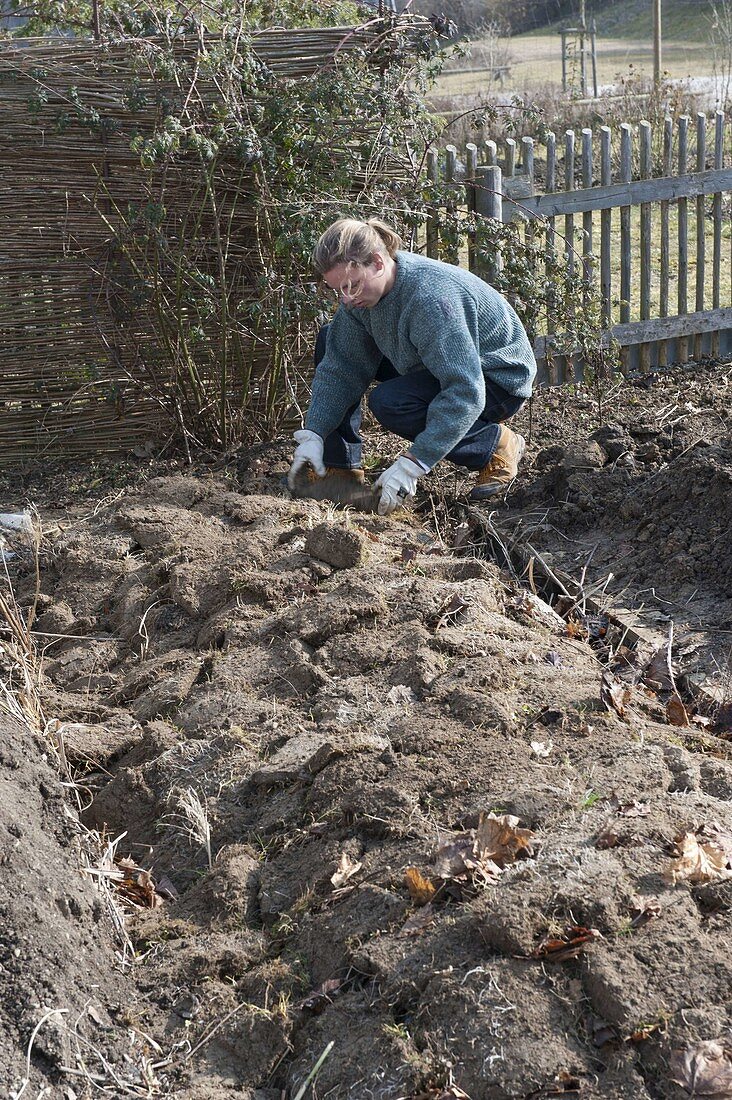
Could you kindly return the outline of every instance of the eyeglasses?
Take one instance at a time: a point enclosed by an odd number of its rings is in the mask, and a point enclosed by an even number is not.
[[[363,283],[363,278],[351,279],[337,288],[330,287],[325,283],[326,289],[332,294],[337,302],[342,299],[347,302],[355,300],[359,295],[362,289]]]

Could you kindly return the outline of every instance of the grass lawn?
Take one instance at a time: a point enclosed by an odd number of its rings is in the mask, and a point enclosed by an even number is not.
[[[503,91],[507,94],[524,94],[533,87],[548,84],[561,84],[562,77],[560,39],[558,34],[515,37],[506,44],[512,60],[510,73],[506,76]],[[651,77],[654,68],[651,39],[602,38],[598,37],[598,84],[603,85],[615,84],[632,74]],[[714,72],[714,57],[709,43],[694,41],[666,41],[663,50],[663,67],[671,79],[682,79],[691,76],[712,76]],[[484,71],[442,73],[435,89],[435,95],[496,94],[497,86]],[[570,86],[579,87],[579,57],[568,69]],[[464,70],[471,66],[470,56],[454,61],[454,68]],[[591,83],[591,70],[588,56],[587,71],[588,83]]]

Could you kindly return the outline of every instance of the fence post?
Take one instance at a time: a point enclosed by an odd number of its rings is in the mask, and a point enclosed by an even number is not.
[[[554,216],[547,218],[546,238],[547,298],[547,319],[546,326],[548,336],[556,332],[554,313],[556,298],[554,265],[556,261],[556,221]],[[546,193],[553,193],[556,189],[556,138],[554,133],[550,131],[546,136],[546,178],[545,187]],[[547,351],[547,369],[551,386],[559,383],[556,360],[549,345]]]
[[[478,151],[475,143],[466,143],[466,203],[468,212],[471,216],[475,216],[476,206],[476,188],[475,184],[476,176]],[[468,236],[468,267],[470,271],[474,271],[476,266],[476,237],[474,229],[469,229]]]
[[[688,313],[688,198],[680,198],[678,202],[678,224],[677,228],[678,250],[677,313],[681,315]],[[687,173],[688,139],[689,116],[681,116],[678,120],[678,173],[681,177]],[[677,343],[677,359],[682,362],[688,361],[688,337],[680,337]]]
[[[516,141],[512,138],[507,138],[505,142],[506,151],[505,160],[505,175],[508,177],[513,177],[515,173],[516,159]]]
[[[601,210],[600,219],[600,231],[601,235],[600,254],[600,279],[602,303],[602,321],[604,326],[608,328],[612,325],[612,271],[611,248],[611,209]],[[607,125],[600,128],[601,160],[601,185],[606,186],[612,184],[611,151],[611,130]]]
[[[597,61],[596,42],[596,22],[593,17],[591,32],[591,61],[592,69],[593,91],[594,98],[598,99]]]
[[[620,267],[620,319],[621,323],[629,323],[631,314],[630,301],[631,285],[631,206],[622,206],[620,210]],[[629,183],[632,178],[632,127],[624,122],[621,126],[621,143],[620,182]],[[621,354],[624,370],[628,367],[628,352],[624,348]]]
[[[574,191],[575,132],[568,129],[565,133],[565,191]],[[567,269],[569,275],[573,272],[575,264],[574,219],[574,214],[567,214],[565,218],[565,252],[567,259]]]
[[[583,275],[586,287],[584,297],[587,302],[593,279],[594,260],[593,255],[593,211],[588,211],[583,214]],[[582,188],[591,188],[593,184],[593,131],[589,128],[582,128]]]
[[[562,89],[565,94],[567,90],[567,68],[566,45],[566,34],[564,30],[560,30],[561,40],[561,49],[562,71]]]
[[[428,215],[426,229],[426,253],[427,257],[435,259],[439,257],[439,244],[438,207],[436,203],[430,203],[428,210]],[[430,185],[437,185],[439,178],[438,150],[430,148],[427,153],[426,160],[427,179]]]
[[[524,136],[521,141],[522,149],[522,162],[525,174],[529,181],[533,193],[534,179],[534,141],[532,137]]]
[[[534,156],[534,139],[526,135],[521,141],[523,170],[529,185],[531,194],[534,194],[534,175],[535,171]],[[531,263],[532,276],[536,276],[536,258],[534,249],[535,229],[535,220],[531,217],[523,226],[524,240],[527,251],[527,261]],[[533,341],[536,335],[535,329],[528,332],[529,337]]]
[[[650,320],[650,306],[652,239],[651,203],[641,203],[640,212],[640,320]],[[642,120],[639,125],[640,149],[640,179],[650,179],[652,154],[652,127],[648,121]],[[642,343],[639,350],[639,364],[641,372],[647,373],[650,367],[650,343]]]
[[[502,188],[502,172],[500,167],[496,165],[486,167],[486,187],[485,204],[486,216],[490,219],[502,223],[503,219]],[[495,252],[488,260],[488,280],[492,281],[502,268],[502,258],[498,246]]]
[[[564,219],[566,275],[571,278],[575,269],[575,251],[574,214],[567,214]],[[565,191],[574,191],[575,147],[575,134],[573,130],[566,130],[565,135]],[[574,381],[575,357],[567,356],[565,363],[565,381]]]
[[[445,205],[447,213],[451,216],[448,220],[448,228],[454,223],[453,219],[457,211],[458,201],[455,186],[456,182],[457,148],[450,144],[445,147],[445,181],[447,185],[447,193]],[[448,239],[444,243],[444,252],[443,259],[450,264],[457,266],[459,262],[459,241]]]
[[[667,317],[669,309],[670,258],[670,240],[669,231],[670,205],[668,200],[662,200],[660,211],[660,284],[659,317]],[[663,156],[663,173],[667,178],[672,175],[672,159],[673,125],[672,119],[667,116],[664,121]],[[668,360],[668,342],[663,340],[658,342],[658,355],[657,360],[659,368],[667,366]]]
[[[715,193],[713,197],[713,272],[712,309],[720,308],[721,296],[720,292],[721,272],[722,216],[722,193]],[[715,116],[715,132],[714,167],[718,170],[723,167],[724,137],[725,116],[723,111],[716,111]],[[713,358],[718,358],[720,354],[720,331],[714,331],[711,337],[711,354]]]
[[[706,262],[705,239],[705,208],[706,196],[698,195],[696,199],[696,282],[695,307],[697,311],[703,311],[705,296],[705,268]],[[697,141],[696,156],[696,168],[698,172],[704,171],[706,162],[706,115],[700,111],[697,115],[696,136]],[[702,334],[697,334],[694,339],[694,358],[698,361],[702,356]]]

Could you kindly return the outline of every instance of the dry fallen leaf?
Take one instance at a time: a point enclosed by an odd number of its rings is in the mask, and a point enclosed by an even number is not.
[[[555,1076],[547,1094],[549,1096],[557,1096],[580,1092],[582,1084],[580,1078],[564,1070]]]
[[[343,989],[346,983],[336,977],[325,981],[313,991],[297,1005],[298,1008],[313,1015],[320,1015],[325,1009]]]
[[[642,678],[646,685],[656,691],[672,691],[674,686],[669,671],[667,646],[665,645],[655,651],[645,667]]]
[[[440,846],[437,850],[434,857],[435,873],[438,877],[447,880],[467,875],[475,867],[477,862],[474,853],[474,837],[472,832],[459,835],[451,841]]]
[[[580,623],[573,619],[571,619],[566,622],[566,633],[568,637],[584,639],[588,636],[586,628]]]
[[[646,1024],[642,1024],[632,1032],[624,1038],[626,1042],[642,1042],[647,1040],[655,1033],[659,1031],[665,1033],[666,1029],[666,1021],[662,1019]]]
[[[434,906],[429,902],[415,910],[405,922],[400,929],[400,934],[409,935],[415,935],[424,931],[434,923],[437,915]]]
[[[510,815],[498,815],[482,812],[479,816],[478,827],[454,836],[438,848],[433,857],[435,878],[442,880],[441,885],[447,892],[460,897],[466,888],[493,885],[500,877],[506,865],[513,862],[518,858],[532,856],[534,834],[531,830],[518,828],[519,819]]]
[[[130,858],[120,858],[114,862],[118,872],[112,879],[123,903],[134,908],[157,908],[163,905],[164,899],[157,893],[154,881],[150,872],[139,867]]]
[[[547,603],[534,593],[527,591],[523,591],[507,601],[507,607],[512,608],[527,618],[538,621],[551,628],[564,631],[566,624],[560,615]]]
[[[679,727],[687,727],[689,724],[689,718],[688,713],[682,700],[678,693],[674,692],[670,697],[666,705],[666,718],[669,724]]]
[[[496,882],[502,873],[502,868],[495,862],[479,852],[475,834],[472,829],[469,833],[462,834],[440,847],[435,854],[435,873],[450,888],[457,886],[461,890],[463,885],[477,884],[490,885]]]
[[[589,929],[583,926],[571,926],[559,937],[550,937],[546,939],[532,952],[531,957],[552,963],[565,961],[578,955],[588,943],[597,938],[601,938],[600,932],[595,929]]]
[[[381,540],[379,535],[359,525],[357,525],[360,532],[367,537],[370,541],[375,542],[380,542]]]
[[[436,887],[417,867],[407,867],[405,874],[406,884],[410,895],[417,905],[426,905],[433,899],[437,891]]]
[[[629,818],[636,817],[642,817],[650,815],[650,808],[648,804],[636,800],[632,802],[618,805],[615,812],[620,816]]]
[[[732,872],[729,867],[730,857],[722,839],[703,838],[701,843],[694,833],[688,832],[676,837],[674,842],[680,854],[672,860],[664,876],[669,881],[674,885],[680,880],[692,884],[700,884],[731,876]]]
[[[703,842],[712,844],[717,848],[724,852],[727,858],[728,865],[732,868],[732,834],[724,829],[716,820],[702,826],[698,829],[696,834],[698,839]]]
[[[619,839],[618,835],[614,830],[608,821],[597,834],[595,838],[595,847],[602,850],[614,848],[619,845]]]
[[[469,1095],[453,1083],[445,1086],[434,1086],[425,1091],[412,1095],[408,1100],[470,1100]]]
[[[498,815],[482,812],[480,816],[475,838],[475,849],[481,860],[489,859],[501,868],[523,855],[530,857],[533,853],[532,842],[534,834],[531,830],[518,827],[519,821],[517,817],[508,814]]]
[[[458,616],[469,607],[469,602],[464,599],[460,594],[456,592],[443,604],[438,613],[438,619],[433,629],[437,630],[449,623],[457,620]]]
[[[706,1041],[699,1044],[695,1049],[677,1050],[672,1053],[671,1059],[672,1081],[682,1086],[691,1096],[713,1100],[732,1100],[732,1051],[713,1041]]]
[[[614,710],[620,717],[624,717],[632,696],[632,689],[628,684],[606,671],[602,677],[600,692],[601,700],[608,710]]]
[[[635,897],[631,899],[631,908],[632,918],[630,922],[630,928],[635,929],[639,928],[661,915],[661,907],[656,898],[644,899]]]
[[[175,900],[179,895],[177,889],[171,880],[168,875],[163,874],[156,884],[156,891],[163,899],[170,900]]]
[[[392,687],[386,695],[386,702],[393,705],[412,705],[417,701],[417,697],[411,688],[406,685],[400,684]]]
[[[452,540],[452,548],[459,549],[466,545],[470,541],[471,535],[471,530],[469,524],[461,521],[453,531]]]
[[[354,875],[363,867],[363,863],[353,859],[345,852],[341,852],[337,868],[330,880],[332,885],[337,889],[341,887]]]

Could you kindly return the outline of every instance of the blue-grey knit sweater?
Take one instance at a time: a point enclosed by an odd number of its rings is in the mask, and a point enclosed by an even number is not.
[[[426,368],[439,382],[442,389],[429,405],[425,428],[408,449],[427,468],[433,467],[462,439],[485,407],[485,376],[516,397],[529,397],[537,369],[530,341],[516,313],[503,296],[477,276],[457,267],[400,250],[396,255],[396,278],[393,287],[372,309],[338,307],[328,331],[326,352],[316,371],[305,427],[325,437],[341,423],[348,409],[361,398],[372,381],[384,355],[401,375]]]

